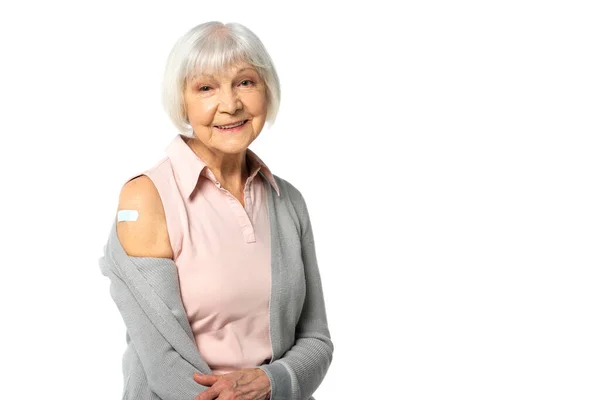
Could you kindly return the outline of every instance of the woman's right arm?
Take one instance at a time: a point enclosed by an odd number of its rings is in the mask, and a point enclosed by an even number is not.
[[[119,197],[119,210],[138,210],[138,219],[134,221],[120,221],[117,225],[117,234],[122,246],[128,255],[142,257],[164,257],[173,259],[173,254],[169,239],[165,214],[160,195],[150,178],[144,174],[124,184]]]
[[[192,400],[200,393],[208,389],[193,380],[193,373],[199,371],[179,354],[166,340],[140,305],[128,284],[111,273],[111,294],[122,316],[132,343],[144,370],[150,389],[164,400],[178,400],[187,399]],[[116,224],[117,235],[122,247],[129,256],[173,258],[163,206],[158,191],[149,177],[143,175],[128,182],[123,186],[119,199],[119,210],[138,210],[138,219],[134,221],[121,221]],[[173,308],[172,303],[169,308]]]

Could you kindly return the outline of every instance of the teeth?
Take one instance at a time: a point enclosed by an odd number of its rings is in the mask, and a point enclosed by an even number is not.
[[[236,127],[241,125],[246,121],[242,121],[239,123],[230,125],[222,126],[217,126],[222,129],[226,129]]]

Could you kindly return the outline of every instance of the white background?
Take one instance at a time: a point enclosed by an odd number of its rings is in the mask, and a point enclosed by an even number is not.
[[[204,1],[182,2],[4,2],[0,8],[0,132],[2,187],[2,357],[1,399],[118,399],[122,391],[121,358],[125,345],[124,325],[98,265],[124,179],[155,164],[176,132],[160,107],[160,86],[165,60],[176,39],[193,26],[211,20],[243,23],[260,37],[273,58],[282,82],[282,103],[277,122],[250,146],[274,171],[303,192],[311,214],[335,354],[329,373],[315,395],[316,399],[600,399],[600,256],[600,139],[600,14],[592,1],[512,1],[316,2]]]

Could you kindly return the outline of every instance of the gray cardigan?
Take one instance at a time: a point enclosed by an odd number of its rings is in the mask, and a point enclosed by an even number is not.
[[[208,388],[195,382],[192,377],[194,372],[209,374],[211,370],[199,353],[181,299],[176,266],[173,259],[129,256],[122,247],[117,235],[115,218],[99,264],[102,274],[110,278],[110,293],[125,323],[127,347],[122,360],[124,386],[122,400],[191,400]],[[267,191],[271,236],[271,263],[270,332],[273,353],[272,362],[259,366],[271,380],[271,400],[314,400],[312,395],[324,378],[332,360],[333,346],[329,332],[309,213],[303,197],[297,189],[284,179],[274,176],[281,191],[279,197],[270,184]]]

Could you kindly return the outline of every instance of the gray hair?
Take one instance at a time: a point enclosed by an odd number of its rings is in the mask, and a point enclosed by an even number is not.
[[[199,25],[191,29],[178,40],[171,51],[167,61],[164,76],[162,92],[162,102],[166,112],[178,130],[186,136],[192,136],[192,130],[185,110],[184,91],[186,83],[198,73],[206,70],[215,71],[221,71],[240,62],[246,62],[254,67],[265,82],[268,108],[265,122],[271,126],[274,122],[278,112],[280,101],[280,85],[278,76],[271,58],[259,38],[249,29],[238,23],[230,23],[224,24],[217,21],[211,21]]]

